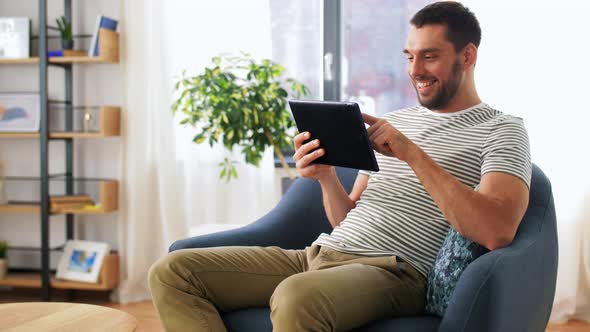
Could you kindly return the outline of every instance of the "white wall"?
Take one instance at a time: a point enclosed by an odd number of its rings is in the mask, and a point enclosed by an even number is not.
[[[572,222],[580,212],[585,194],[590,192],[590,178],[588,174],[590,155],[586,146],[590,141],[590,123],[589,90],[590,64],[587,57],[590,53],[588,20],[587,15],[590,10],[590,3],[576,0],[548,1],[522,0],[517,1],[499,0],[494,1],[470,0],[463,2],[474,11],[480,21],[483,35],[476,70],[477,86],[483,100],[502,111],[523,117],[530,137],[533,162],[540,166],[552,182],[559,225]]]
[[[587,145],[590,141],[588,91],[589,86],[587,79],[590,75],[590,64],[587,59],[590,52],[587,15],[590,10],[590,3],[576,0],[544,1],[471,0],[466,2],[476,13],[482,25],[483,37],[477,68],[478,86],[484,100],[504,111],[522,116],[529,132],[533,161],[543,169],[551,181],[556,206],[559,240],[559,264],[555,299],[550,321],[564,321],[571,318],[590,320],[590,282],[588,278],[589,260],[587,255],[590,213],[583,205],[590,203],[590,178],[588,174],[589,155]]]
[[[94,65],[74,65],[73,77],[74,85],[74,104],[79,105],[123,105],[124,99],[124,71],[122,65],[98,64]],[[118,179],[120,174],[118,138],[75,140],[74,147],[74,172],[76,177],[101,177]],[[39,145],[36,139],[4,139],[0,140],[0,159],[4,163],[6,176],[39,176]],[[0,217],[0,238],[8,240],[11,246],[40,246],[40,224],[38,215],[2,213]],[[91,34],[95,23],[96,17],[99,13],[118,20],[122,15],[120,0],[107,0],[95,1],[85,0],[83,1],[72,1],[73,27],[75,34]],[[117,214],[114,213],[102,216],[92,216],[76,217],[77,236],[82,239],[104,241],[117,248]],[[39,72],[37,65],[0,65],[0,92],[35,92],[39,90],[38,81]],[[37,1],[0,1],[0,16],[24,16],[32,19],[32,35],[38,35],[38,14]],[[64,90],[63,69],[50,66],[48,78],[50,99],[64,99]],[[64,173],[64,145],[61,141],[50,142],[50,171],[56,173]],[[65,237],[65,225],[63,216],[51,217],[50,229],[51,235],[51,247],[63,244]],[[36,254],[24,252],[11,252],[9,258],[12,266],[39,266]],[[55,19],[63,13],[63,1],[48,1],[48,24],[55,26]],[[88,45],[89,40],[76,40],[75,48],[85,49]],[[52,41],[49,49],[59,49],[58,41]],[[56,259],[52,259],[52,266],[55,266]]]

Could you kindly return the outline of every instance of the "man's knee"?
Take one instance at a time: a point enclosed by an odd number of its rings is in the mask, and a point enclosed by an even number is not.
[[[177,284],[180,280],[184,279],[183,275],[185,274],[182,272],[189,268],[189,261],[186,256],[186,252],[180,251],[176,251],[166,255],[157,260],[150,268],[148,274],[148,280],[150,288],[152,291],[162,285],[172,285]]]
[[[319,331],[333,331],[335,320],[334,316],[335,312],[333,306],[334,304],[322,289],[308,280],[301,274],[297,274],[286,279],[277,286],[270,300],[271,312],[271,317],[274,328],[279,329],[282,327],[286,328],[285,331],[292,330],[304,330],[311,329]]]

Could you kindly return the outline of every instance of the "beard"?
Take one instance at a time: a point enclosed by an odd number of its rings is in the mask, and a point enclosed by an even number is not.
[[[419,93],[417,87],[414,85],[418,98],[419,102],[422,106],[432,110],[433,109],[444,109],[448,105],[450,101],[456,94],[458,90],[460,83],[460,79],[461,65],[459,61],[457,61],[453,64],[451,72],[451,76],[448,82],[444,84],[439,80],[442,87],[440,91],[429,101],[426,101],[421,98]]]

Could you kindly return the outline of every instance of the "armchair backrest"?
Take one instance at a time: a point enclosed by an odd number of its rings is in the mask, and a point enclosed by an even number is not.
[[[556,226],[554,220],[555,212],[550,181],[548,179],[539,167],[533,164],[530,193],[529,194],[529,205],[518,230],[513,246],[527,246],[540,232],[547,231],[552,232]],[[551,216],[552,214],[553,218],[546,218]]]
[[[556,214],[550,181],[539,167],[533,164],[531,184],[531,188],[529,196],[529,206],[522,220],[515,238],[510,247],[514,251],[524,251],[530,248],[535,251],[535,255],[542,258],[539,262],[539,271],[542,271],[542,275],[536,276],[543,281],[539,290],[539,303],[545,304],[543,310],[537,314],[544,316],[544,318],[539,319],[540,325],[546,324],[549,318],[554,297],[557,277],[558,257],[558,245],[556,219]]]

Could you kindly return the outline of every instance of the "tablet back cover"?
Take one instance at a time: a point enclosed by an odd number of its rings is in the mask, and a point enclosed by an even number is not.
[[[356,103],[346,102],[305,101],[295,100],[289,102],[299,132],[310,131],[312,139],[320,139],[320,147],[325,149],[325,155],[317,159],[313,163],[325,164],[365,170],[375,171],[379,170],[373,150],[367,134],[360,110]]]

